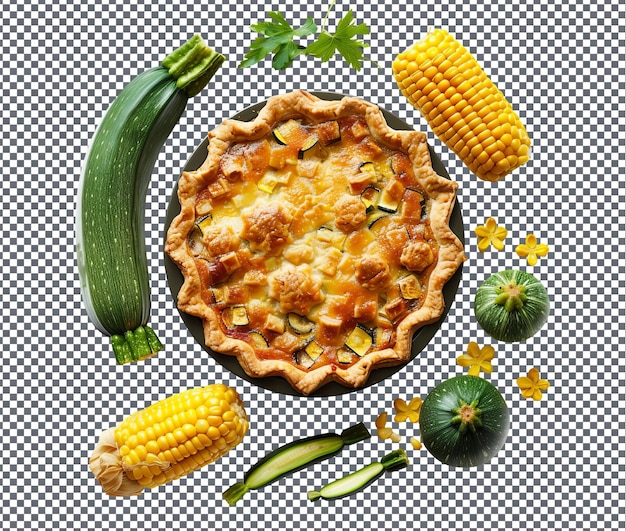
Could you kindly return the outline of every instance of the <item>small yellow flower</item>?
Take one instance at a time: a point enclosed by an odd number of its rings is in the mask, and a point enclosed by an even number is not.
[[[382,411],[376,419],[375,424],[376,428],[380,430],[384,428],[385,427],[387,422],[388,414],[386,411]]]
[[[493,347],[488,345],[481,348],[480,349],[477,343],[472,341],[468,345],[466,354],[457,357],[457,364],[463,367],[469,367],[468,375],[479,376],[481,370],[485,373],[490,373],[494,370],[491,361],[495,355],[495,351]]]
[[[399,434],[395,433],[392,429],[386,426],[388,416],[387,412],[382,412],[377,418],[375,422],[378,437],[382,440],[390,439],[394,442],[400,442],[401,439]]]
[[[419,422],[420,411],[422,404],[422,399],[419,397],[415,397],[407,404],[403,399],[399,398],[394,400],[394,407],[397,413],[394,418],[394,422],[403,422],[409,420],[411,423],[415,423]]]
[[[532,266],[536,265],[538,261],[538,257],[543,257],[547,255],[549,251],[548,245],[541,243],[538,244],[537,239],[534,234],[528,234],[526,238],[526,242],[517,246],[515,250],[520,258],[526,258],[529,265]]]
[[[529,371],[527,376],[522,376],[517,379],[517,384],[521,391],[522,396],[528,399],[541,400],[542,396],[542,391],[546,391],[550,387],[550,383],[544,379],[540,379],[540,374],[538,368],[533,368]]]
[[[507,236],[508,232],[506,228],[502,226],[498,226],[496,220],[490,216],[486,221],[484,226],[479,226],[475,228],[475,234],[479,237],[478,248],[480,252],[484,252],[492,245],[498,250],[502,250],[504,247],[504,240]]]

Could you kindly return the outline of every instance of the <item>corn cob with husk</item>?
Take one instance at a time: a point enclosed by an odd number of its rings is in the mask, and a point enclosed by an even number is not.
[[[204,387],[187,390],[167,398],[131,415],[116,427],[104,431],[90,459],[90,469],[101,484],[106,493],[112,496],[128,496],[139,495],[147,488],[153,488],[180,478],[220,458],[241,442],[248,430],[249,424],[243,403],[235,390],[223,384],[213,384]]]
[[[451,149],[476,176],[486,181],[497,181],[529,161],[530,139],[524,126],[506,98],[490,79],[469,51],[444,29],[436,29],[397,56],[393,63],[393,74],[400,89],[412,105],[418,109],[428,122],[435,135]]]

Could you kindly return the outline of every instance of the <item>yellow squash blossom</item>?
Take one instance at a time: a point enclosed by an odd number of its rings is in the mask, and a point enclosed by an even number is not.
[[[410,442],[412,446],[415,450],[419,450],[422,448],[422,444],[420,440],[416,437],[411,437],[410,440]]]
[[[408,420],[412,423],[416,423],[419,422],[420,411],[422,404],[422,399],[419,397],[415,397],[407,404],[403,399],[399,398],[394,400],[394,407],[396,410],[396,414],[394,418],[394,422],[403,422]]]
[[[477,343],[472,341],[468,345],[466,354],[457,357],[457,364],[463,367],[469,367],[468,375],[479,376],[481,370],[485,373],[490,373],[494,370],[491,361],[495,355],[495,351],[493,347],[488,345],[480,348]]]
[[[517,384],[521,391],[522,396],[528,399],[541,400],[543,391],[544,392],[550,387],[550,383],[544,379],[540,379],[540,374],[538,368],[531,368],[527,376],[522,376],[517,379]]]
[[[484,252],[492,245],[498,250],[502,250],[504,247],[504,240],[507,236],[508,232],[506,228],[502,226],[498,226],[496,220],[490,216],[486,221],[484,226],[479,226],[475,228],[475,234],[479,237],[478,248],[480,252]]]
[[[388,416],[387,412],[382,412],[377,418],[375,422],[378,437],[382,440],[390,439],[394,442],[400,442],[401,438],[399,434],[395,433],[392,428],[386,426]]]
[[[538,261],[538,257],[543,257],[547,255],[549,251],[548,245],[542,243],[538,243],[535,235],[532,234],[527,235],[525,244],[518,245],[515,250],[520,258],[526,258],[529,265],[532,266],[536,265]]]

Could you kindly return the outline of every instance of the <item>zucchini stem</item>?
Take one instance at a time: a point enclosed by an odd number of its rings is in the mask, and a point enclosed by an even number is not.
[[[170,54],[162,61],[162,65],[177,82],[177,87],[185,91],[190,98],[197,95],[206,85],[225,61],[225,56],[209,47],[198,34],[194,34],[186,43]]]
[[[142,360],[152,356],[164,348],[152,329],[148,325],[139,326],[135,331],[127,331],[123,334],[116,334],[111,336],[111,344],[118,364],[122,364]]]
[[[521,310],[527,300],[526,286],[512,283],[508,285],[498,287],[497,291],[498,295],[495,299],[494,302],[499,305],[504,306],[505,310],[510,313],[511,311]]]
[[[223,498],[228,502],[229,506],[233,506],[247,493],[249,489],[244,482],[238,482],[229,487],[223,494]]]
[[[342,440],[344,445],[349,445],[357,443],[366,440],[371,437],[371,434],[363,423],[358,424],[350,427],[343,431],[340,436]]]
[[[470,405],[460,399],[459,403],[459,407],[452,410],[455,415],[450,422],[455,425],[458,425],[458,430],[461,434],[468,429],[473,433],[475,433],[477,428],[482,427],[482,412],[478,407],[478,400],[473,401]]]

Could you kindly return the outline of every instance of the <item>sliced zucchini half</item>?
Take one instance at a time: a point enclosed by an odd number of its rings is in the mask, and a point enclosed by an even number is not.
[[[242,305],[238,305],[240,306],[235,306],[224,308],[221,313],[221,316],[225,326],[230,329],[234,328],[238,326],[245,326],[249,324],[249,320],[246,308]]]
[[[260,349],[265,349],[269,348],[269,342],[261,333],[256,331],[252,331],[249,335],[250,340],[254,347]]]
[[[201,255],[204,249],[203,234],[201,229],[195,223],[193,227],[189,233],[187,238],[187,242],[190,253],[194,256],[197,257]]]
[[[366,213],[368,214],[374,211],[377,205],[379,200],[380,190],[372,185],[369,185],[361,192],[360,196],[362,201],[366,208]]]
[[[360,357],[366,354],[372,345],[373,343],[372,331],[362,325],[358,324],[346,339],[345,346]]]
[[[354,352],[346,348],[339,348],[336,354],[336,359],[338,363],[343,364],[347,364],[351,363],[354,355]]]
[[[301,125],[296,119],[290,119],[273,129],[272,134],[277,142],[282,145],[287,145],[293,143],[294,139],[300,138],[301,134]]]
[[[377,223],[384,219],[389,217],[389,213],[381,211],[373,211],[367,218],[367,226],[371,231],[375,230]]]
[[[380,195],[380,198],[377,206],[379,210],[389,213],[393,213],[397,212],[401,199],[399,198],[394,198],[388,189],[384,189]]]
[[[287,145],[287,139],[286,139],[281,131],[277,129],[273,129],[273,135],[276,141],[281,145]]]
[[[225,296],[223,287],[211,287],[210,290],[213,300],[216,304],[223,303],[225,300]]]
[[[300,148],[298,152],[298,158],[303,160],[305,153],[312,149],[312,148],[316,146],[319,140],[317,136],[312,135],[305,140],[303,144]]]
[[[422,295],[423,291],[419,280],[414,274],[410,274],[401,278],[398,282],[399,287],[402,295],[404,299],[418,299]]]
[[[331,121],[325,122],[317,126],[317,133],[321,140],[322,144],[326,146],[332,144],[341,140],[341,132],[340,127],[338,121],[335,120]]]
[[[376,180],[377,174],[375,166],[373,162],[367,161],[362,163],[359,167],[359,171],[362,173],[369,174],[367,175],[371,176],[372,180]]]
[[[298,365],[306,369],[308,369],[313,366],[316,360],[310,357],[310,355],[304,350],[298,350],[294,355],[294,362]]]
[[[292,312],[287,315],[287,321],[289,326],[296,334],[301,335],[305,335],[309,334],[313,331],[314,327],[314,323],[305,317]]]
[[[319,345],[316,341],[311,341],[305,346],[304,350],[314,361],[318,359],[324,351],[323,347]]]
[[[392,328],[383,326],[379,326],[373,330],[374,344],[379,347],[386,345],[391,345],[393,342],[393,336],[394,332]]]
[[[202,233],[204,234],[206,230],[211,224],[213,219],[211,214],[210,213],[203,216],[196,220],[195,225],[195,226],[199,228]]]

